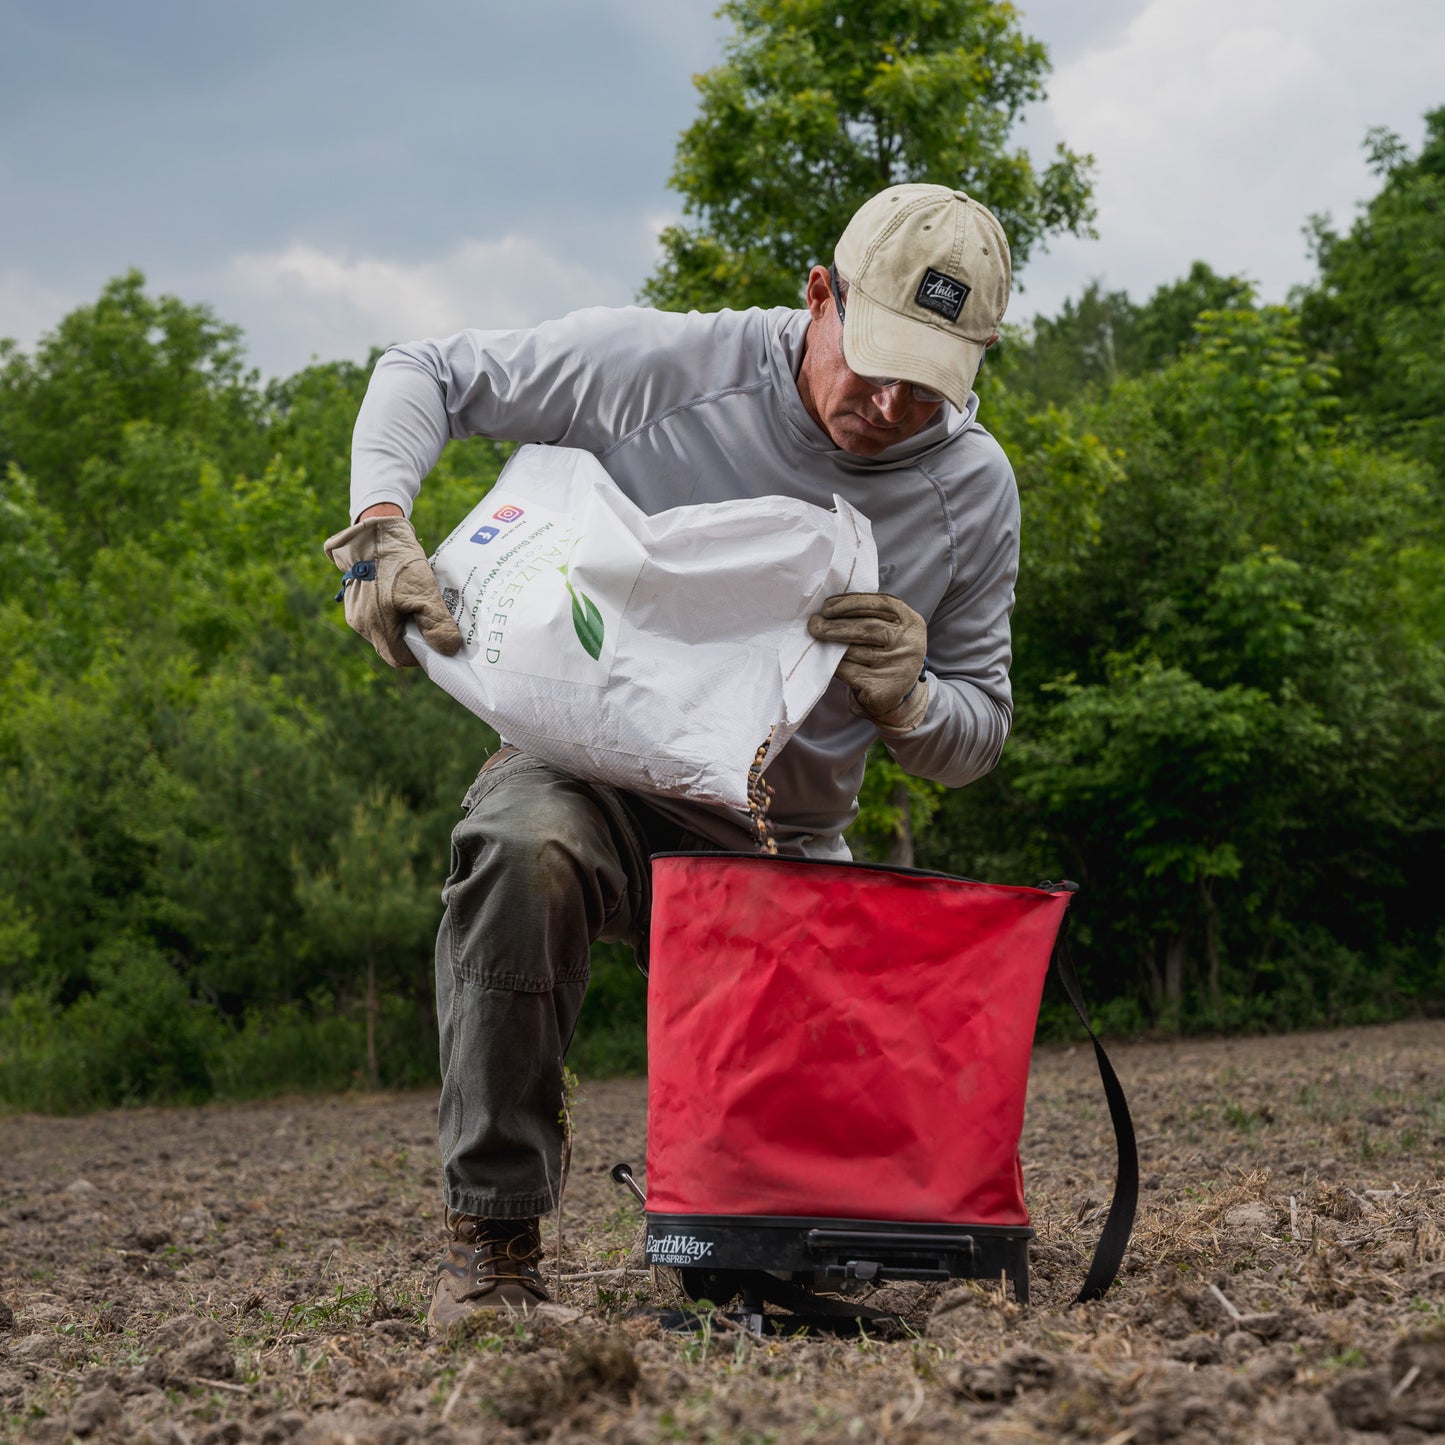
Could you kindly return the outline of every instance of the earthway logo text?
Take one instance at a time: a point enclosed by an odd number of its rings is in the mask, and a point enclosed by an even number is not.
[[[695,1264],[710,1255],[714,1246],[712,1241],[705,1241],[690,1235],[678,1234],[655,1236],[648,1234],[646,1242],[646,1257],[650,1264],[670,1266]]]

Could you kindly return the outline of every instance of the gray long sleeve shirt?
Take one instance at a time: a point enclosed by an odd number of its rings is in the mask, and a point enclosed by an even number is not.
[[[595,454],[624,493],[648,514],[685,504],[781,494],[829,507],[839,493],[870,519],[879,553],[880,589],[903,599],[927,620],[930,701],[919,727],[886,743],[897,762],[911,774],[959,787],[992,769],[1000,755],[1011,721],[1009,618],[1017,569],[1019,514],[1013,473],[997,442],[978,424],[976,394],[963,414],[947,408],[916,436],[869,460],[841,451],[806,411],[796,385],[810,315],[785,308],[704,314],[597,308],[522,331],[471,331],[391,348],[378,363],[354,430],[351,515],[377,502],[397,502],[407,513],[448,438],[475,436],[582,448]],[[852,820],[874,726],[849,712],[845,687],[837,679],[767,772],[776,793],[770,814],[780,841],[817,854],[837,854],[839,836]],[[720,820],[710,835],[737,847],[736,819]]]

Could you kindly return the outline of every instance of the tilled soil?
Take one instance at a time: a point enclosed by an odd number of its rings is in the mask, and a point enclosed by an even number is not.
[[[720,1315],[692,1334],[664,1330],[657,1312],[680,1303],[674,1278],[640,1270],[641,1211],[607,1175],[613,1162],[644,1160],[645,1088],[640,1080],[585,1084],[575,1110],[576,1148],[561,1221],[544,1232],[558,1302],[578,1316],[520,1323],[490,1316],[444,1340],[429,1336],[422,1318],[441,1225],[434,1146],[435,1097],[425,1094],[288,1100],[243,1106],[121,1112],[78,1119],[0,1118],[0,1439],[169,1440],[184,1445],[440,1441],[1104,1441],[1414,1442],[1445,1437],[1445,1021],[1281,1038],[1124,1046],[1113,1051],[1138,1125],[1144,1183],[1138,1222],[1121,1278],[1102,1302],[1074,1305],[1107,1202],[1115,1158],[1103,1098],[1087,1047],[1037,1051],[1022,1153],[1035,1229],[1031,1304],[1020,1308],[991,1283],[890,1287],[867,1302],[903,1313],[908,1328],[838,1337],[756,1337]]]

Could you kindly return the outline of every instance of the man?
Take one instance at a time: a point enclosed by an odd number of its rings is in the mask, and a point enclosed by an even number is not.
[[[649,514],[682,504],[787,494],[828,507],[839,493],[870,518],[879,552],[881,593],[834,596],[808,624],[813,637],[848,645],[833,685],[769,769],[774,830],[781,853],[843,859],[868,747],[878,736],[908,772],[959,787],[995,765],[1011,722],[1009,625],[1018,548],[1018,504],[1012,473],[999,447],[978,423],[973,380],[1007,305],[1011,267],[1004,232],[984,206],[943,186],[905,185],[887,189],[861,207],[837,243],[833,267],[814,265],[806,281],[806,308],[680,315],[636,309],[583,311],[525,332],[469,332],[391,349],[379,361],[355,428],[351,527],[326,543],[346,575],[347,620],[396,666],[414,663],[400,629],[414,615],[430,645],[453,653],[461,641],[405,515],[448,438],[474,435],[583,448],[597,455],[622,490]],[[650,852],[694,848],[753,849],[748,819],[722,809],[586,783],[506,746],[489,759],[462,803],[467,815],[455,830],[436,959],[443,1081],[439,1127],[449,1239],[428,1317],[438,1329],[481,1308],[529,1309],[544,1300],[537,1217],[553,1207],[560,1175],[562,1062],[587,986],[589,945],[599,937],[646,944]]]

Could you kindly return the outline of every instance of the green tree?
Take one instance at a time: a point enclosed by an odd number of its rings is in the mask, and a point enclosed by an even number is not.
[[[1159,286],[1137,312],[1121,372],[1131,374],[1157,369],[1173,362],[1186,347],[1198,339],[1200,318],[1208,313],[1247,310],[1256,306],[1255,286],[1240,275],[1223,276],[1201,261],[1194,262],[1185,278]]]
[[[376,1033],[383,986],[388,986],[414,1001],[430,992],[431,939],[436,923],[435,887],[418,882],[415,865],[420,833],[403,802],[377,783],[353,806],[347,831],[338,839],[334,862],[313,872],[298,860],[297,897],[315,948],[336,958],[352,959],[363,965],[367,1085],[374,1090],[381,1085]]]
[[[910,775],[895,762],[882,744],[877,742],[869,755],[865,783],[859,798],[859,813],[848,833],[849,843],[855,854],[894,866],[913,867],[916,860],[915,836],[928,826],[946,789],[940,784]]]
[[[1076,301],[1067,299],[1056,317],[1037,317],[1027,328],[1009,328],[994,367],[1009,384],[1021,389],[1032,406],[1062,405],[1108,388],[1120,379],[1168,366],[1196,337],[1199,317],[1210,312],[1251,308],[1255,302],[1253,285],[1239,276],[1221,276],[1205,263],[1196,260],[1185,278],[1158,287],[1143,305],[1133,302],[1124,291],[1105,292],[1097,281],[1089,283]]]
[[[261,468],[266,455],[261,396],[254,373],[245,372],[239,329],[219,322],[207,307],[186,304],[171,296],[147,296],[140,271],[108,282],[96,304],[75,310],[27,356],[10,341],[0,342],[0,465],[15,462],[33,479],[42,502],[64,521],[66,554],[79,560],[98,545],[123,539],[136,525],[151,526],[177,499],[178,472],[169,467],[130,494],[119,476],[129,428],[141,422],[179,446],[207,456],[228,475]]]
[[[1016,729],[999,771],[983,786],[947,796],[924,852],[933,865],[1027,880],[1064,871],[1086,885],[1078,909],[1085,958],[1099,993],[1138,997],[1157,1021],[1232,1027],[1381,1014],[1445,985],[1439,966],[1438,909],[1420,901],[1445,818],[1445,755],[1437,722],[1445,686],[1445,639],[1427,559],[1440,557],[1441,518],[1422,467],[1342,438],[1330,366],[1309,355],[1292,312],[1270,308],[1201,314],[1195,342],[1171,362],[1072,407],[1058,456],[1014,440],[1049,436],[1042,419],[1000,408],[1005,443],[1019,451],[1027,536],[1016,623]],[[1040,507],[1066,524],[1029,532]]]
[[[1399,137],[1384,129],[1371,130],[1365,144],[1372,168],[1382,181],[1381,189],[1346,233],[1335,232],[1326,218],[1315,217],[1310,227],[1320,273],[1318,282],[1299,297],[1306,335],[1311,345],[1329,354],[1339,373],[1339,391],[1344,407],[1376,442],[1420,455],[1439,473],[1445,473],[1445,356],[1440,343],[1445,324],[1445,107],[1426,114],[1424,146],[1413,157]]]
[[[1036,317],[1027,326],[1006,326],[1001,344],[989,359],[990,382],[1000,375],[1006,384],[1019,391],[1021,404],[1035,409],[1065,405],[1088,391],[1108,387],[1128,371],[1139,308],[1124,291],[1105,292],[1097,280],[1088,284],[1077,300],[1066,299],[1056,317]]]
[[[49,1107],[75,1107],[127,1097],[345,1080],[359,1057],[346,1009],[364,1010],[356,968],[367,941],[334,930],[325,948],[297,889],[332,864],[335,825],[376,778],[386,780],[427,880],[441,877],[456,803],[495,736],[420,676],[395,674],[345,628],[322,538],[345,522],[350,432],[368,370],[347,363],[312,367],[260,394],[243,368],[236,331],[171,298],[151,298],[131,275],[65,320],[28,356],[8,347],[0,381],[0,433],[11,455],[0,489],[0,1013],[14,1005],[15,1028],[0,1032],[0,1094]],[[379,1026],[392,1075],[414,1077],[428,1050],[415,1026],[424,981],[387,967],[380,951],[367,1022]],[[448,447],[418,520],[435,537],[472,506],[496,476],[501,452],[485,442]],[[135,1041],[162,1036],[168,1026],[180,1052],[126,1061]],[[425,954],[437,905],[428,881],[411,951]]]
[[[808,265],[831,257],[834,242],[859,204],[885,186],[912,181],[943,183],[973,193],[998,215],[1008,234],[1016,270],[1051,235],[1087,233],[1093,214],[1088,158],[1061,148],[1041,171],[1009,138],[1025,107],[1043,97],[1049,59],[1043,45],[1022,33],[1014,6],[994,0],[727,0],[718,11],[735,25],[721,65],[697,78],[701,113],[680,139],[671,185],[682,195],[688,222],[662,233],[663,261],[642,291],[647,302],[671,309],[797,303]]]

